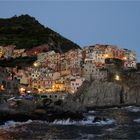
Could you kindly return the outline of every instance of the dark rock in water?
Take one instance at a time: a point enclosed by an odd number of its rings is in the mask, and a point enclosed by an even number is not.
[[[0,120],[3,121],[11,120],[18,121],[27,121],[28,119],[37,120],[45,120],[49,122],[51,122],[57,119],[61,119],[59,120],[66,119],[77,120],[81,120],[84,118],[83,115],[83,110],[82,105],[77,102],[74,101],[73,98],[69,98],[66,100],[59,100],[54,102],[50,99],[46,98],[42,100],[40,100],[37,102],[32,101],[28,100],[24,100],[10,101],[4,105],[5,110],[4,108],[3,112],[1,109],[3,108],[1,104],[0,107]],[[13,107],[13,102],[15,106],[16,104],[16,107]]]
[[[46,114],[46,110],[44,109],[36,109],[34,112],[34,113],[42,115],[42,114]]]
[[[26,121],[32,118],[30,117],[32,116],[27,115],[29,114],[17,113],[11,113],[5,112],[1,112],[0,117],[0,122],[4,122],[9,120],[18,121]]]
[[[87,121],[87,118],[84,118],[83,121]]]
[[[107,121],[107,119],[103,117],[103,121]]]
[[[0,123],[2,123],[9,120],[18,121],[26,121],[30,119],[33,120],[45,120],[49,122],[52,122],[57,119],[59,120],[68,119],[68,118],[72,120],[82,120],[84,118],[82,113],[76,112],[67,111],[63,111],[62,109],[57,110],[52,107],[53,108],[49,107],[51,108],[44,109],[40,108],[42,109],[35,109],[34,111],[30,111],[26,112],[16,110],[12,111],[9,109],[10,110],[0,111]]]
[[[96,116],[92,122],[94,122],[92,123],[103,121],[107,121],[107,120],[105,117],[101,117],[97,116],[97,118]]]
[[[92,120],[93,123],[101,121],[101,117],[95,117],[93,121]]]
[[[58,120],[68,119],[73,120],[82,120],[84,118],[83,115],[84,114],[79,113],[65,112],[61,112],[57,113],[54,113],[46,119],[50,122],[52,122],[57,119]]]

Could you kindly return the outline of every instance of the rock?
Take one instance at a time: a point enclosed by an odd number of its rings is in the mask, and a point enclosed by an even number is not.
[[[74,96],[70,95],[69,95],[63,103],[62,107],[64,111],[68,111],[73,113],[84,112],[86,111],[86,109],[81,102],[80,102],[76,100],[75,100]]]
[[[36,109],[36,105],[34,101],[30,100],[19,100],[21,101],[17,101],[18,108],[17,106],[16,110],[18,111],[25,112],[27,112],[27,113],[35,110]]]
[[[46,110],[44,109],[35,109],[34,112],[36,114],[41,114],[39,115],[43,114],[46,114]]]
[[[92,120],[93,123],[102,121],[106,121],[108,120],[104,117],[95,117],[93,121]]]
[[[85,81],[81,87],[78,91],[73,98],[74,98],[75,102],[81,104],[81,106],[88,108],[103,107],[121,106],[124,105],[140,105],[140,86],[139,84],[130,86],[125,83],[125,81],[116,83],[117,82],[98,81],[94,81],[88,82],[90,81]]]
[[[140,105],[140,85],[138,86],[134,86],[128,89],[124,94],[124,102],[127,104],[133,104]]]
[[[46,107],[50,106],[50,105],[53,101],[50,99],[49,98],[45,98],[43,101],[43,106]]]
[[[54,102],[54,105],[60,106],[64,103],[63,102],[62,100],[57,100],[59,101]]]
[[[119,105],[120,103],[120,94],[122,87],[119,85],[115,83],[111,82],[108,82],[95,81],[91,82],[85,82],[79,91],[76,93],[75,98],[77,100],[82,104],[87,107],[104,106],[110,106]]]

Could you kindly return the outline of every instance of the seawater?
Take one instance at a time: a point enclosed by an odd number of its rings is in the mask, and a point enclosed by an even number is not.
[[[93,110],[85,114],[85,119],[80,121],[73,121],[69,119],[65,120],[55,120],[54,122],[50,123],[45,121],[35,120],[36,121],[29,120],[25,122],[15,122],[11,120],[0,126],[0,139],[4,139],[2,140],[9,139],[19,139],[24,140],[40,139],[44,140],[61,139],[75,139],[79,140],[84,139],[105,139],[109,140],[114,139],[140,139],[140,107],[128,106],[129,107],[117,108],[106,109],[96,110],[97,111]],[[94,118],[98,116],[106,118],[106,120],[102,120],[97,122],[93,122]]]

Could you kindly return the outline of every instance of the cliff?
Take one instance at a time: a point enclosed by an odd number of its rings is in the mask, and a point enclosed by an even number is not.
[[[85,107],[100,107],[111,106],[130,105],[140,105],[140,84],[136,83],[134,85],[134,83],[136,80],[134,82],[133,79],[136,76],[134,75],[130,77],[129,80],[131,80],[131,84],[130,85],[130,81],[124,81],[124,78],[123,80],[118,82],[100,81],[85,81],[82,86],[74,96],[73,99],[79,102]],[[138,83],[139,76],[137,76],[137,81]]]
[[[94,81],[90,82],[86,81],[79,90],[76,94],[74,98],[83,104],[83,106],[89,107],[93,107],[98,106],[98,107],[103,106],[112,106],[119,105],[120,103],[120,93],[122,92],[122,88],[121,86],[117,84],[112,82],[108,82]]]

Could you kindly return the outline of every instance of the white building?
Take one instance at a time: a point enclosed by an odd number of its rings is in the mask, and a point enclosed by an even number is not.
[[[79,88],[83,83],[85,80],[85,78],[81,77],[72,77],[69,79],[67,79],[66,86],[66,91],[72,94],[74,94]]]
[[[136,61],[128,61],[124,62],[124,69],[137,69],[137,65]]]

